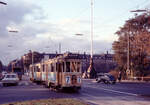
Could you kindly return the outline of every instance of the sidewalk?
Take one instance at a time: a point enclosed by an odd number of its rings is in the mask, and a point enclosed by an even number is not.
[[[145,81],[133,80],[121,80],[121,82],[119,82],[117,79],[116,83],[146,83],[150,83],[150,81]],[[95,83],[96,81],[96,79],[81,79],[84,80],[86,82],[91,82]]]
[[[146,81],[136,80],[121,80],[121,82],[126,83],[150,83],[150,81]]]

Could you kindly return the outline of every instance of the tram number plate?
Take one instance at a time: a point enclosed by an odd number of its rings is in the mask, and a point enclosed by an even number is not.
[[[66,83],[70,83],[70,77],[68,75],[66,78]]]

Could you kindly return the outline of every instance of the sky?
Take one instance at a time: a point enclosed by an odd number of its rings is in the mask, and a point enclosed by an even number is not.
[[[59,46],[61,43],[61,53],[70,52],[85,53],[83,52],[90,53],[90,43],[91,39],[90,35],[91,23],[91,0],[0,0],[1,1],[7,3],[7,5],[0,4],[0,50],[1,48],[0,55],[0,59],[4,65],[8,64],[11,60],[18,59],[30,50],[39,52],[54,53],[59,52]],[[114,33],[119,30],[119,28],[123,26],[126,20],[130,19],[130,18],[134,17],[134,13],[129,12],[132,10],[141,9],[148,9],[150,2],[149,0],[94,0],[94,5],[93,14],[94,12],[93,21],[94,26],[93,29],[93,50],[94,54],[100,54],[108,52],[112,53],[112,43],[117,40],[117,35]],[[13,30],[18,31],[17,33],[13,32],[8,32]],[[82,34],[82,36],[78,36],[75,34]]]

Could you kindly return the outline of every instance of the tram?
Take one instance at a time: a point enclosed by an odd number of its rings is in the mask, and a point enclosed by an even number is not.
[[[41,83],[42,81],[42,74],[41,69],[42,71],[41,67],[41,63],[38,63],[30,65],[29,70],[30,70],[30,74],[29,77],[30,75],[30,80],[37,83]]]
[[[30,65],[30,79],[37,82],[37,81],[40,82],[44,83],[46,87],[52,88],[57,90],[60,89],[71,88],[77,90],[79,90],[81,87],[82,82],[81,79],[81,74],[82,76],[81,69],[81,61],[78,54],[68,53],[63,54],[65,55],[61,55],[55,58],[46,60],[36,64]]]

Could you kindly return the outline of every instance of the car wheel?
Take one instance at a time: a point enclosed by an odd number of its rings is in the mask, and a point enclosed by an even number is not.
[[[97,81],[97,83],[100,83],[100,81]]]
[[[112,84],[115,84],[116,82],[117,81],[113,81]]]
[[[18,86],[18,83],[14,84],[17,86]]]
[[[105,80],[104,83],[106,84],[110,83],[109,82]]]
[[[97,80],[97,84],[98,83],[102,82],[102,80]]]
[[[7,83],[3,83],[4,88],[5,87],[8,86]]]

